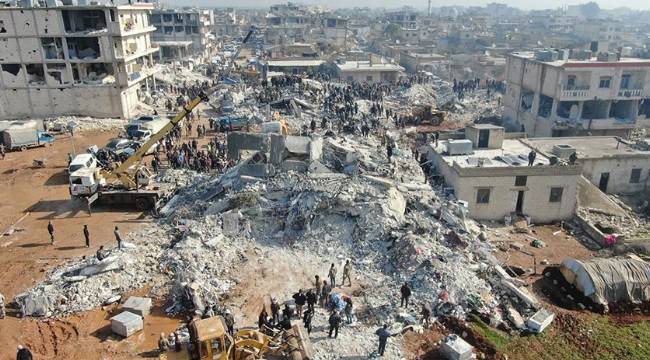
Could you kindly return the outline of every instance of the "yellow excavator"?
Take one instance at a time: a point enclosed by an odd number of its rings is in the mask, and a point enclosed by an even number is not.
[[[172,349],[159,355],[159,360],[252,360],[263,359],[268,360],[275,359],[308,360],[313,359],[313,352],[310,340],[301,327],[294,325],[291,329],[274,332],[273,335],[268,335],[258,330],[252,329],[244,329],[237,331],[232,337],[226,330],[225,321],[220,315],[204,319],[192,321],[189,326],[190,334],[190,347],[184,347],[179,353]]]
[[[208,101],[207,95],[201,93],[189,103],[172,119],[160,130],[154,134],[130,156],[114,170],[87,168],[80,169],[70,174],[70,193],[73,198],[83,198],[87,201],[88,209],[96,200],[111,205],[133,205],[140,210],[149,210],[157,208],[171,191],[170,186],[163,184],[151,184],[153,176],[149,169],[141,164],[144,156],[151,147],[162,139],[176,127],[178,123],[203,101]]]

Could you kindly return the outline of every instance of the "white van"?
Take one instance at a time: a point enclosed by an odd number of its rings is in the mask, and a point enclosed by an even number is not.
[[[83,168],[97,168],[98,164],[97,160],[93,154],[77,154],[71,162],[68,168],[68,172],[71,174],[76,171]]]

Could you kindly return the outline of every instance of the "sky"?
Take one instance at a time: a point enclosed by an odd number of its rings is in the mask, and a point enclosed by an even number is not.
[[[541,9],[556,8],[566,5],[575,5],[587,2],[587,0],[546,0],[542,1],[536,0],[457,0],[453,1],[437,0],[432,0],[432,7],[448,6],[452,5],[471,6],[479,6],[493,2],[506,3],[511,6],[517,7],[523,9]],[[340,7],[353,7],[357,6],[382,7],[395,8],[407,5],[417,8],[423,9],[427,7],[427,0],[357,0],[353,1],[345,0],[293,0],[297,3],[314,4],[324,4],[331,8]],[[229,0],[173,0],[169,1],[161,0],[169,6],[177,6],[190,5],[212,7],[268,7],[269,5],[288,2],[285,0],[239,0],[235,1]],[[596,1],[601,8],[608,9],[620,7],[628,7],[633,9],[646,10],[650,9],[650,0],[613,0],[603,1]]]

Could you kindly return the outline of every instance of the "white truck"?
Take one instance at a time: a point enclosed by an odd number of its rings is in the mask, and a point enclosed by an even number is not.
[[[166,126],[171,120],[163,118],[157,115],[144,115],[146,116],[141,116],[129,122],[125,127],[128,138],[132,139],[133,138],[138,136],[140,130],[145,131],[150,131],[151,134],[156,134]]]

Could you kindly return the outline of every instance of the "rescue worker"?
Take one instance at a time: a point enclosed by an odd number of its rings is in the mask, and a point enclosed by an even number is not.
[[[326,307],[329,301],[329,296],[331,291],[331,287],[328,285],[326,281],[323,281],[322,290],[321,301],[321,305],[322,307]]]
[[[430,323],[430,318],[432,311],[430,305],[426,304],[424,304],[423,306],[422,304],[422,309],[420,314],[422,315],[422,322],[425,327],[428,327]]]
[[[334,336],[335,340],[338,336],[338,333],[340,325],[342,321],[342,319],[338,311],[333,311],[329,318],[329,332],[328,337],[332,338],[332,334],[334,331]]]
[[[306,296],[307,300],[308,309],[314,310],[314,307],[318,300],[318,298],[315,293],[313,289],[311,289],[307,292]]]
[[[310,334],[312,330],[312,321],[314,312],[314,308],[308,308],[305,312],[303,317],[303,321],[304,325],[308,332],[308,334]]]
[[[350,259],[347,259],[343,269],[343,273],[342,284],[341,284],[343,287],[346,279],[346,277],[349,282],[349,286],[351,286],[351,277],[352,265]]]
[[[302,311],[307,299],[304,293],[303,292],[300,288],[299,292],[293,295],[293,298],[295,302],[296,306],[296,314],[298,318],[302,317]]]
[[[0,319],[4,319],[5,315],[6,315],[5,306],[5,299],[3,294],[1,292],[0,295]]]
[[[279,323],[280,317],[279,319],[280,306],[278,302],[277,303],[277,298],[273,297],[271,301],[271,306],[270,304],[272,316],[272,321],[273,325],[277,325]]]
[[[122,249],[122,239],[119,230],[118,226],[115,226],[114,233],[118,245],[118,249]]]
[[[166,353],[169,348],[170,348],[170,344],[168,339],[163,332],[162,334],[161,332],[160,337],[158,343],[158,349],[160,354]]]
[[[315,286],[315,293],[317,297],[320,297],[321,293],[322,285],[319,275],[315,275],[314,288]]]
[[[388,325],[386,324],[381,328],[376,331],[376,335],[378,335],[379,339],[379,348],[378,350],[379,356],[383,356],[384,354],[388,339],[388,338],[392,336],[390,332],[388,330]]]
[[[408,284],[408,283],[405,282],[400,289],[401,297],[401,305],[399,306],[408,308],[408,305],[409,299],[411,295],[411,290]]]
[[[330,280],[331,287],[333,290],[336,286],[336,279],[337,271],[334,263],[332,263],[328,273],[328,276]]]
[[[53,245],[55,244],[54,233],[54,227],[50,220],[48,222],[47,229],[51,239],[51,244]]]
[[[88,227],[87,225],[84,225],[83,230],[83,232],[85,240],[85,245],[88,249],[90,246],[90,240],[89,236],[90,236],[89,232]]]
[[[234,323],[235,323],[233,315],[229,309],[227,309],[224,314],[224,318],[227,328],[228,333],[232,336],[234,335]]]

